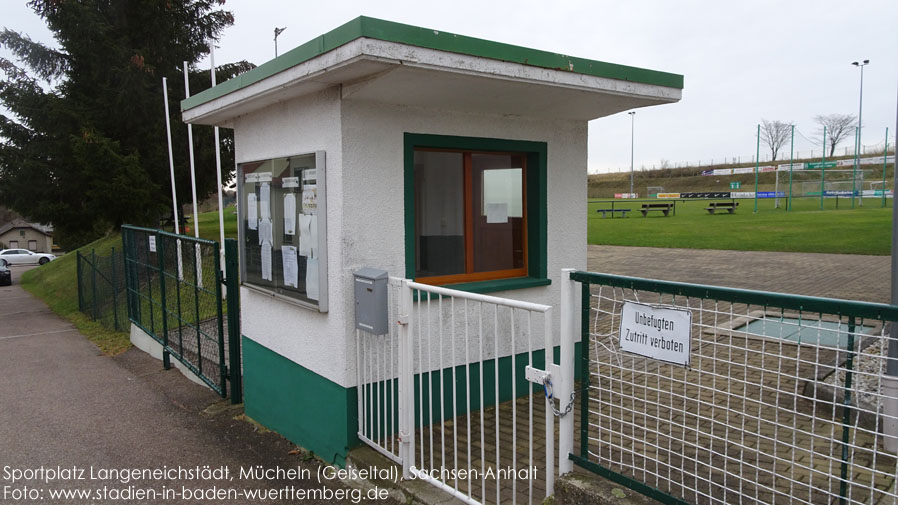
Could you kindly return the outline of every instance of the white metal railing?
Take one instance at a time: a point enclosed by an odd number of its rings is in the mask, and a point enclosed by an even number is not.
[[[571,468],[567,455],[573,447],[573,414],[562,417],[561,443],[568,447],[555,455],[555,401],[547,402],[542,382],[547,381],[566,406],[573,387],[573,332],[570,337],[570,349],[562,349],[562,360],[569,358],[569,380],[553,360],[552,306],[459,291],[391,277],[389,284],[389,316],[398,323],[385,335],[360,334],[357,345],[359,388],[359,438],[402,466],[404,479],[422,479],[466,503],[538,503],[554,492],[555,458],[559,457],[559,469]]]

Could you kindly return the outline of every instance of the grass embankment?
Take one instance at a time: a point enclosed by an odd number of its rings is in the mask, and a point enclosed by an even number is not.
[[[79,311],[77,277],[77,253],[73,251],[47,264],[30,270],[24,273],[21,282],[24,289],[42,300],[58,315],[72,322],[76,328],[100,349],[104,354],[115,355],[127,350],[130,346],[128,334],[108,329]],[[119,232],[100,239],[79,249],[82,254],[89,254],[91,250],[95,250],[98,256],[108,256],[114,247],[117,254],[121,252],[121,236]]]
[[[738,168],[754,168],[754,164],[747,163],[737,165],[725,165],[639,171],[634,172],[634,191],[642,197],[648,197],[648,187],[663,187],[664,192],[751,191],[755,190],[755,173],[729,175],[701,176],[703,170]],[[629,171],[590,175],[588,179],[588,198],[612,198],[615,193],[629,193]],[[793,188],[796,195],[805,191],[818,191],[821,175],[819,171],[793,171]],[[864,189],[870,189],[869,181],[882,181],[882,163],[861,166],[865,176]],[[758,173],[758,191],[774,191],[776,184],[774,172]],[[851,181],[852,172],[826,171],[825,178],[827,182]],[[779,172],[779,191],[788,191],[788,172]],[[891,189],[893,177],[894,165],[889,163],[886,167],[886,187]],[[777,165],[790,162],[786,159],[773,162],[765,162],[760,165]],[[739,182],[742,188],[735,190],[730,190],[730,182]],[[850,182],[837,188],[830,187],[826,189],[850,189]],[[795,162],[819,162],[819,159],[795,160]],[[852,167],[838,167],[840,171]],[[844,159],[847,157],[837,157],[833,160]],[[866,154],[864,158],[875,157]]]
[[[740,205],[733,216],[726,213],[711,215],[706,211],[709,201],[676,201],[676,216],[665,217],[659,212],[650,212],[648,217],[642,217],[639,210],[643,202],[614,201],[614,208],[632,208],[628,218],[603,218],[595,209],[611,207],[611,202],[589,202],[588,207],[588,240],[589,244],[677,248],[799,252],[882,255],[890,255],[892,199],[887,200],[886,208],[881,208],[881,199],[864,199],[864,206],[851,209],[851,198],[838,198],[839,209],[835,210],[837,199],[824,199],[826,210],[820,211],[820,198],[795,198],[793,202],[793,211],[785,211],[786,199],[780,199],[780,209],[774,209],[774,199],[758,199],[758,214],[753,213],[754,200],[737,200]],[[651,200],[656,204],[665,200]]]
[[[77,254],[73,251],[45,265],[30,270],[23,275],[21,282],[24,289],[44,301],[52,311],[73,323],[80,332],[88,337],[104,354],[115,355],[125,351],[131,346],[128,334],[108,329],[79,311],[78,302],[77,271]],[[79,251],[86,256],[93,250],[99,256],[108,256],[115,250],[116,255],[122,253],[121,233],[117,232],[81,247]],[[217,241],[219,237],[218,212],[199,214],[200,237]],[[225,229],[226,237],[236,237],[237,231],[236,215],[233,206],[225,209]]]

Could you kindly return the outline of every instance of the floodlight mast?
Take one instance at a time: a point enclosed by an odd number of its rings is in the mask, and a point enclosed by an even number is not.
[[[870,63],[870,59],[866,59],[861,62],[855,61],[851,64],[861,69],[860,78],[859,107],[858,122],[855,151],[855,161],[854,165],[855,171],[853,175],[852,188],[852,208],[854,208],[856,186],[856,171],[859,164],[859,159],[861,146],[862,128],[862,114],[863,92],[863,67]],[[858,204],[863,207],[863,198],[861,197]],[[860,190],[863,191],[863,186]]]

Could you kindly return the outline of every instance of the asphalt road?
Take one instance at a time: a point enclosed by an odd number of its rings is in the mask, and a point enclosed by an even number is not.
[[[22,273],[31,267],[13,266],[13,286],[0,288],[0,503],[100,504],[125,503],[352,503],[354,492],[338,481],[318,481],[319,462],[302,454],[289,454],[296,447],[277,435],[257,429],[240,417],[242,410],[232,408],[208,389],[190,382],[176,370],[164,371],[160,363],[135,348],[115,358],[105,356],[69,323],[52,313],[46,305],[23,290],[19,284]],[[240,478],[240,470],[254,467],[266,470],[291,469],[302,474],[300,478],[282,475],[270,478]],[[252,499],[246,492],[266,492],[282,499]],[[57,494],[77,490],[90,494],[85,498]],[[202,499],[185,499],[188,493],[203,491]],[[203,467],[220,472],[204,479]],[[197,476],[179,470],[200,471]]]

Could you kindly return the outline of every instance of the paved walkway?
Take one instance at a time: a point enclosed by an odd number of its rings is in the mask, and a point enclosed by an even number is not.
[[[45,304],[24,291],[17,283],[25,268],[13,267],[14,285],[0,289],[0,446],[0,503],[114,503],[111,492],[146,489],[176,492],[175,498],[131,499],[127,503],[280,503],[300,500],[255,500],[242,497],[237,499],[185,500],[179,498],[183,486],[193,490],[228,489],[267,491],[323,489],[345,490],[339,482],[319,485],[316,478],[317,463],[303,461],[302,455],[287,454],[296,447],[273,433],[256,433],[249,423],[234,419],[242,410],[232,410],[211,391],[188,380],[175,370],[164,371],[160,363],[135,348],[114,359],[104,355],[69,323],[52,313]],[[202,480],[182,476],[169,479],[90,480],[90,474],[106,470],[184,468],[193,470],[207,465],[214,469],[227,465],[234,480]],[[294,480],[242,480],[235,473],[255,465],[271,468],[303,468],[311,471],[311,478]],[[41,468],[84,469],[83,480],[23,480],[13,483],[3,470],[31,470]],[[83,489],[93,493],[89,499],[51,498],[50,491]],[[13,495],[2,495],[27,487],[41,494],[20,501]],[[343,503],[347,500],[306,499],[303,503]]]
[[[657,279],[807,295],[887,303],[890,297],[890,257],[833,254],[704,250],[609,246],[589,245],[588,250],[588,271]]]

